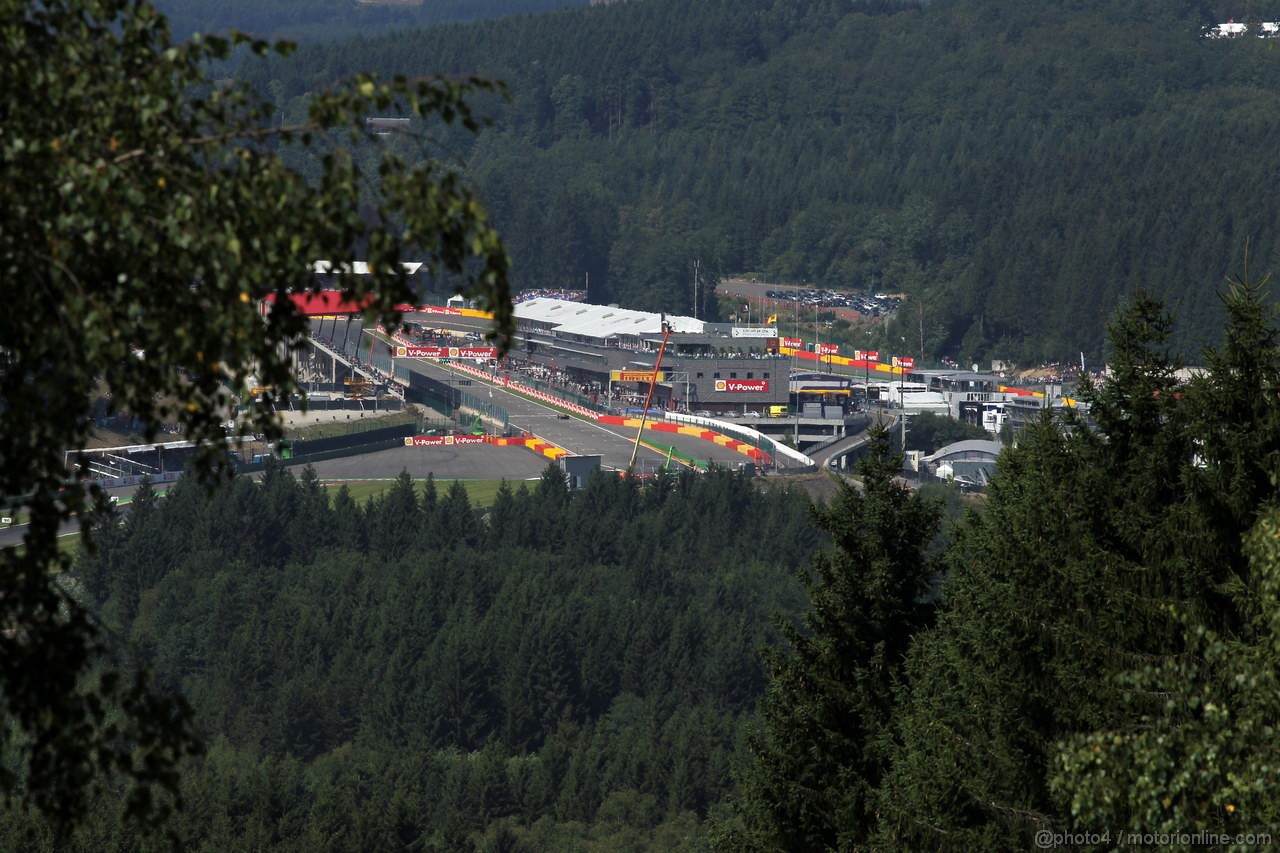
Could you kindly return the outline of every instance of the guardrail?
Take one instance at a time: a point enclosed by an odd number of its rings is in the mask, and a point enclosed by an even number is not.
[[[779,442],[751,428],[710,418],[678,413],[668,413],[666,418],[674,422],[706,426],[724,434],[736,437],[740,440],[762,449],[768,448],[768,452],[775,456],[782,456],[797,464],[788,467],[816,470],[817,464],[813,459],[801,452]]]

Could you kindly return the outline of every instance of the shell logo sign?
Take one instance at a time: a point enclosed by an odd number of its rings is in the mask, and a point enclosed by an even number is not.
[[[405,437],[405,446],[420,447],[433,447],[463,445],[477,445],[486,443],[486,436],[460,435],[428,436],[421,436]]]
[[[715,380],[715,391],[739,393],[744,392],[767,392],[769,388],[769,380]]]
[[[497,347],[453,347],[431,346],[422,347],[418,346],[396,346],[395,353],[396,358],[426,358],[439,359],[446,358],[491,359],[497,357]]]

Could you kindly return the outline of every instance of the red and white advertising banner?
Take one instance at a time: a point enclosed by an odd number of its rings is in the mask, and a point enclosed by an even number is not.
[[[803,340],[799,338],[789,338],[785,337],[780,339],[780,346],[798,349],[803,348]]]
[[[914,369],[914,359],[910,357],[893,357],[892,364],[895,367],[899,367],[905,369]]]
[[[449,348],[437,346],[397,346],[395,350],[395,357],[400,358],[444,358],[448,357]]]
[[[840,351],[839,345],[835,344],[822,344],[820,343],[816,345],[816,352],[820,355],[838,355]]]
[[[769,389],[769,381],[764,379],[756,380],[715,380],[715,390],[718,392],[767,392]]]
[[[481,359],[492,359],[497,357],[497,347],[453,347],[431,346],[397,346],[395,350],[395,356],[399,358],[431,358],[435,359],[450,358]]]
[[[458,435],[428,436],[405,437],[405,446],[422,447],[429,447],[484,444],[485,436]]]
[[[854,360],[879,361],[879,355],[878,351],[862,351],[860,352],[855,352]]]

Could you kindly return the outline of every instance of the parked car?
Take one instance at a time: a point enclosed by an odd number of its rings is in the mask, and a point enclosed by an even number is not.
[[[705,417],[709,418],[712,417],[712,412],[705,410],[699,410],[692,413],[697,417]]]
[[[748,418],[760,418],[762,414],[758,411],[749,411],[743,411],[743,417]]]

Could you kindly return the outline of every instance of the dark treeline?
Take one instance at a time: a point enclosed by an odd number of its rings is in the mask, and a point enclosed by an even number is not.
[[[772,636],[771,613],[799,613],[804,598],[793,574],[819,543],[803,493],[758,490],[742,475],[674,476],[647,485],[602,475],[572,496],[554,468],[530,487],[503,488],[484,514],[473,508],[462,485],[414,484],[405,474],[383,495],[359,507],[342,488],[331,499],[308,468],[298,480],[285,469],[269,468],[260,485],[241,477],[214,494],[183,480],[161,501],[144,487],[118,523],[102,526],[98,552],[82,558],[76,576],[85,593],[164,685],[188,698],[207,737],[208,753],[185,769],[186,808],[174,825],[183,849],[369,850],[459,848],[510,823],[526,834],[530,849],[565,849],[575,836],[678,837],[696,833],[710,806],[727,798],[739,730],[764,688],[757,648]],[[116,849],[129,838],[108,800],[75,844],[85,850]],[[32,828],[19,820],[0,832],[0,849],[30,849]]]
[[[168,19],[174,36],[182,41],[195,33],[223,34],[232,29],[250,33],[259,38],[284,38],[317,42],[346,39],[356,32],[376,32],[380,30],[425,27],[441,24],[540,12],[561,7],[586,5],[587,0],[419,0],[415,2],[359,2],[355,0],[237,0],[218,2],[203,0],[159,0],[155,5]]]
[[[987,356],[1064,360],[1102,354],[1105,324],[1125,291],[1140,283],[1177,305],[1182,319],[1173,345],[1189,356],[1221,329],[1222,312],[1213,294],[1247,241],[1263,266],[1277,258],[1276,205],[1267,192],[1280,168],[1273,141],[1280,136],[1280,58],[1264,39],[1205,40],[1200,27],[1229,17],[1280,20],[1280,4],[1142,0],[1062,3],[1043,0],[941,0],[926,4],[840,0],[647,0],[307,46],[286,60],[244,66],[242,72],[296,118],[314,87],[360,68],[388,74],[475,73],[507,82],[511,101],[483,101],[496,124],[475,138],[445,134],[444,142],[465,160],[511,249],[517,287],[580,287],[589,280],[592,300],[686,314],[693,308],[693,261],[713,276],[753,270],[778,279],[914,296],[883,340],[924,340],[924,353],[957,356],[964,365]]]

